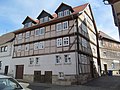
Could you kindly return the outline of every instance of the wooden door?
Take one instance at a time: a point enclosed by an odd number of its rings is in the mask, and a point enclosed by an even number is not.
[[[41,71],[34,71],[34,82],[41,82]]]
[[[45,83],[52,83],[52,71],[45,71]]]
[[[19,79],[23,79],[23,77],[24,65],[16,65],[16,77],[14,78]]]

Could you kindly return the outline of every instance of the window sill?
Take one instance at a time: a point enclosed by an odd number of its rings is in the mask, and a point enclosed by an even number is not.
[[[55,63],[55,65],[62,65],[62,63]]]
[[[64,63],[64,65],[71,65],[71,63]]]

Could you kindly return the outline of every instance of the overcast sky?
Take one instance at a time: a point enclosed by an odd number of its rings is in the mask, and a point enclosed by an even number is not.
[[[63,2],[67,4],[72,6],[73,7],[78,6],[85,3],[89,2],[91,5],[93,13],[97,26],[98,30],[100,30],[104,32],[112,37],[117,40],[119,40],[118,33],[118,29],[115,27],[112,14],[111,6],[109,5],[104,5],[103,0],[0,0],[0,35],[5,34],[5,33],[13,31],[23,27],[22,24],[22,23],[26,17],[26,16],[30,16],[31,17],[34,19],[38,18],[37,17],[43,9],[52,14],[54,13],[54,12],[61,3]]]

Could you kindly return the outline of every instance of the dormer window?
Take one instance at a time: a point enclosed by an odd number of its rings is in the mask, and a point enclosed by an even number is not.
[[[24,20],[22,24],[24,25],[24,28],[29,27],[30,27],[35,24],[37,23],[37,22],[28,16],[27,16],[25,20]]]
[[[64,16],[71,15],[69,14],[74,12],[74,11],[72,7],[66,4],[62,3],[57,9],[55,12],[58,16],[58,17],[62,17]]]
[[[44,18],[44,22],[48,22],[49,21],[49,17],[47,16],[45,17]]]
[[[25,22],[24,27],[31,27],[32,26],[32,22],[28,22],[30,23],[26,23]]]
[[[49,21],[50,17],[52,20],[53,16],[47,12],[43,10],[37,18],[39,21],[40,19],[40,23],[44,23]]]
[[[58,13],[58,17],[63,17],[64,15],[63,16],[63,11],[62,11]]]
[[[70,11],[69,10],[65,10],[64,12],[64,16],[70,15]]]
[[[40,21],[40,23],[43,23],[44,22],[44,18],[41,18]]]

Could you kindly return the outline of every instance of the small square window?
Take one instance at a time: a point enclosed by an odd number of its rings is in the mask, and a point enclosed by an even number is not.
[[[38,50],[39,48],[38,42],[34,43],[34,50]]]
[[[66,22],[63,22],[63,30],[67,30],[68,28],[68,21],[64,21]]]
[[[43,23],[44,22],[44,18],[41,18],[40,21],[40,23]]]
[[[39,44],[39,49],[44,49],[44,42],[39,42],[39,43],[38,46]]]
[[[62,23],[58,23],[57,25],[56,23],[56,29],[57,31],[61,31],[63,28],[62,27]]]
[[[18,40],[21,40],[22,38],[22,33],[20,34],[18,34]]]
[[[29,58],[30,61],[29,64],[32,65],[34,64],[34,58]]]
[[[35,31],[35,36],[36,36],[40,35],[40,31],[41,30],[37,29]]]
[[[64,16],[70,15],[70,11],[69,10],[65,10],[64,12]]]
[[[47,16],[45,17],[44,18],[44,22],[48,22],[49,21],[49,17]]]
[[[26,31],[25,38],[29,38],[30,36],[30,32],[28,31],[27,33]]]
[[[64,72],[59,72],[58,78],[60,79],[64,79]]]
[[[65,46],[69,45],[69,37],[64,37],[63,40],[63,46]]]
[[[35,64],[38,65],[39,65],[39,59],[41,58],[37,57],[36,56],[36,60]]]
[[[61,64],[61,57],[58,55],[56,55],[56,64]]]
[[[62,45],[62,38],[58,38],[57,41],[57,47],[63,46]]]
[[[71,59],[70,55],[64,55],[65,64],[70,64],[71,63]]]
[[[40,28],[40,32],[39,30],[40,35],[44,35],[45,31],[45,27]]]
[[[25,51],[29,51],[29,44],[26,44],[25,47]]]
[[[62,11],[58,13],[58,17],[63,17],[63,11]]]

